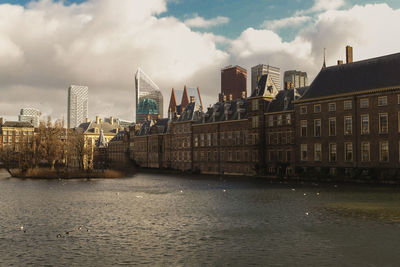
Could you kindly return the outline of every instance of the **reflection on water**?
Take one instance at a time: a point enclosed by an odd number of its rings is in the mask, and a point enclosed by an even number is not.
[[[0,173],[0,266],[13,265],[78,265],[82,266],[127,265],[267,265],[286,266],[290,265],[337,266],[396,266],[400,261],[398,250],[400,243],[400,225],[396,219],[399,214],[400,198],[399,189],[354,188],[339,186],[273,184],[256,181],[221,180],[214,178],[185,177],[168,175],[140,174],[130,178],[115,180],[94,180],[90,181],[74,180],[22,180],[10,178],[4,173]]]

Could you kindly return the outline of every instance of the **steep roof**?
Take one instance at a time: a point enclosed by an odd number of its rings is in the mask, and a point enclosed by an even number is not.
[[[215,103],[212,107],[208,108],[207,112],[204,115],[204,122],[207,123],[236,120],[248,118],[247,117],[248,104],[246,99],[239,99],[233,101],[223,102],[219,102]],[[199,123],[203,123],[200,120]]]
[[[78,126],[78,131],[80,131],[84,133],[95,133],[95,129],[103,130],[103,133],[106,134],[116,134],[121,127],[116,123],[112,124],[108,123],[109,122],[96,123],[96,121],[92,121],[92,122],[83,123]]]
[[[32,123],[24,121],[20,122],[22,121],[7,121],[5,122],[4,122],[2,126],[5,127],[33,127]]]
[[[189,103],[184,109],[178,119],[179,122],[188,121],[196,121],[200,119],[202,114],[202,113],[199,106],[198,106],[196,102],[191,102],[193,103]]]
[[[270,102],[267,108],[267,112],[278,112],[282,111],[293,110],[294,109],[293,100],[295,99],[295,95],[296,95],[296,99],[301,96],[306,92],[309,87],[304,87],[300,88],[283,90],[280,90],[273,100]]]
[[[113,142],[122,141],[124,140],[124,136],[126,132],[124,131],[119,131],[121,132],[117,132],[119,133],[115,135],[110,141],[110,143]]]
[[[256,89],[252,91],[251,97],[257,97],[261,96],[268,97],[273,97],[277,94],[278,90],[277,90],[276,86],[273,81],[269,74],[265,74],[261,76],[259,81],[258,82]]]
[[[333,95],[352,93],[368,90],[396,86],[400,86],[400,53],[379,57],[361,61],[323,68],[321,70],[310,86],[309,90],[303,95],[302,100]]]

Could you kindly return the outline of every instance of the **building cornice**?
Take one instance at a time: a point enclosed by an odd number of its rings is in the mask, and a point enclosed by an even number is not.
[[[217,124],[229,123],[236,122],[241,122],[248,121],[248,119],[242,119],[240,120],[234,120],[222,121],[214,122],[206,123],[194,124],[193,127],[196,126],[212,125]]]
[[[386,87],[373,89],[361,91],[347,93],[341,94],[337,94],[326,96],[313,98],[302,100],[303,99],[295,100],[291,103],[297,104],[311,102],[332,99],[344,97],[348,97],[366,94],[381,93],[379,92],[391,91],[400,90],[400,84],[396,86]]]

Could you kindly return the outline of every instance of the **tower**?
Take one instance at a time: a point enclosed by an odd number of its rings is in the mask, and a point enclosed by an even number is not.
[[[247,70],[241,67],[236,65],[237,66],[229,66],[221,70],[221,92],[219,95],[219,101],[223,101],[225,95],[227,100],[234,100],[242,98],[242,91],[246,92],[247,97]]]
[[[88,86],[83,86],[71,85],[68,90],[68,112],[67,116],[68,128],[73,128],[78,127],[81,123],[85,122],[88,115]]]
[[[253,91],[257,88],[259,80],[263,75],[268,74],[271,78],[275,85],[278,91],[281,89],[280,74],[280,68],[275,67],[268,65],[262,64],[257,65],[251,68],[251,87],[252,93],[253,95]]]

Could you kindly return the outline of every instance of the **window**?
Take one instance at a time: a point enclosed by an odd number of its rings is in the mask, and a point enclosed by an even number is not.
[[[366,162],[370,161],[370,143],[368,142],[362,142],[361,145],[361,161]]]
[[[270,161],[274,161],[275,160],[275,156],[274,153],[275,155],[274,151],[269,151],[269,159]]]
[[[330,113],[331,112],[336,111],[336,103],[330,103],[328,104],[329,108]]]
[[[307,144],[301,144],[301,159],[302,161],[306,161],[307,159]]]
[[[194,141],[194,146],[197,147],[198,147],[198,136],[195,136]]]
[[[318,105],[314,105],[314,113],[318,113],[321,112],[321,106],[319,103]]]
[[[380,161],[383,162],[388,162],[389,160],[389,150],[388,141],[383,141],[379,143],[380,151],[379,149],[380,155]]]
[[[291,125],[291,114],[286,114],[286,121],[287,125]]]
[[[387,96],[381,96],[383,97],[378,97],[378,106],[386,106],[387,104]]]
[[[252,103],[252,109],[253,111],[257,111],[259,108],[259,101],[258,100],[254,100]]]
[[[388,114],[386,113],[383,113],[379,114],[379,133],[388,133]]]
[[[369,124],[369,115],[367,114],[365,115],[361,115],[361,134],[369,134],[370,129]]]
[[[201,134],[200,137],[200,146],[203,147],[204,147],[204,143],[205,139],[204,141],[205,137],[204,134]]]
[[[211,139],[211,134],[209,134],[211,133],[207,134],[207,146],[211,146],[211,142],[212,138]]]
[[[368,98],[363,98],[365,99],[360,99],[360,108],[368,108],[369,106],[369,102]]]
[[[344,119],[344,134],[347,135],[351,135],[352,133],[352,117],[350,116],[346,116]]]
[[[278,161],[283,161],[283,152],[284,151],[280,150],[278,152]]]
[[[258,128],[259,126],[259,119],[256,115],[256,117],[253,117],[252,120],[252,128]]]
[[[300,109],[300,113],[303,114],[307,114],[307,106],[301,106]]]
[[[287,151],[286,152],[286,161],[289,162],[291,161],[291,151],[289,150]]]
[[[336,136],[336,118],[329,118],[329,136]]]
[[[336,144],[332,144],[334,143],[330,144],[329,145],[329,162],[336,162],[337,160],[337,149]]]
[[[352,109],[352,102],[348,100],[346,101],[344,101],[344,110],[347,110]]]
[[[282,125],[282,115],[278,115],[277,118],[277,125],[280,126]]]
[[[400,104],[400,94],[396,96],[398,97],[398,104]]]
[[[270,115],[272,116],[269,116],[269,127],[273,127],[274,125],[274,116]]]
[[[320,137],[321,135],[321,119],[317,119],[315,120],[314,121],[314,136],[316,137]]]
[[[321,161],[322,157],[321,145],[320,143],[316,143],[315,145],[314,143],[314,160],[317,161]]]
[[[3,136],[3,142],[6,143],[7,143],[7,140],[8,142],[7,136]]]
[[[345,149],[345,161],[349,162],[353,160],[353,148],[352,143],[344,143]]]
[[[213,133],[213,144],[214,146],[218,146],[218,134],[217,133]]]
[[[306,120],[302,120],[301,123],[301,135],[302,137],[306,137],[307,135],[307,122]]]

